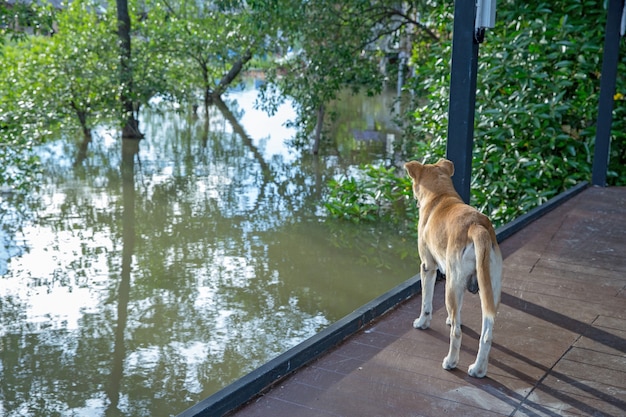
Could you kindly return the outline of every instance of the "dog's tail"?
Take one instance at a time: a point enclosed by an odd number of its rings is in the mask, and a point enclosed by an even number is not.
[[[501,257],[498,247],[494,246],[495,240],[495,233],[484,226],[480,224],[472,224],[468,230],[468,237],[474,242],[476,261],[476,273],[483,314],[491,317],[495,317],[500,299],[500,288],[498,283],[495,283],[496,289],[492,284],[492,274],[501,276]],[[493,254],[499,259],[492,259],[492,251],[498,252]],[[498,270],[492,270],[492,265],[496,268]]]

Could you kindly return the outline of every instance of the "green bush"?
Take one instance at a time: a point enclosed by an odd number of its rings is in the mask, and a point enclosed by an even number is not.
[[[403,176],[398,176],[395,167],[390,167],[366,165],[361,167],[362,176],[359,178],[347,177],[331,180],[329,184],[329,195],[326,200],[325,206],[330,215],[335,218],[349,220],[356,223],[381,220],[396,224],[408,222],[415,224],[417,217],[417,208],[412,196],[410,178]],[[413,225],[408,228],[413,230]]]

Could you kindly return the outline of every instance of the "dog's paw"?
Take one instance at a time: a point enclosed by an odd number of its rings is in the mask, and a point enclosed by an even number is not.
[[[413,322],[413,327],[417,329],[425,329],[429,328],[431,319],[431,315],[423,315],[425,316],[421,316]]]
[[[453,358],[449,355],[444,358],[442,365],[443,369],[450,370],[455,369],[457,366],[458,362],[458,358]]]
[[[487,366],[480,366],[476,363],[473,363],[473,364],[469,366],[468,373],[471,376],[475,378],[482,378],[486,376],[487,370]]]

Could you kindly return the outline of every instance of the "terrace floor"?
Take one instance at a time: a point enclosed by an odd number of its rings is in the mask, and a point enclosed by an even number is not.
[[[238,417],[262,416],[544,416],[626,416],[626,187],[587,189],[502,242],[504,269],[502,301],[496,321],[488,375],[482,380],[467,376],[467,368],[476,354],[480,329],[480,307],[478,297],[466,292],[463,310],[463,336],[460,367],[452,371],[442,370],[441,363],[447,353],[449,330],[445,323],[444,282],[436,284],[434,314],[430,330],[414,330],[412,323],[419,313],[421,296],[415,296],[372,323],[323,356],[289,376],[232,414]]]

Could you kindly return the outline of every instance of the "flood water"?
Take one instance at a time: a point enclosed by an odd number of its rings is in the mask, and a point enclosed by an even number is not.
[[[273,118],[254,108],[254,88],[229,94],[228,109],[213,108],[208,121],[183,112],[145,112],[140,123],[146,136],[141,142],[121,141],[114,132],[99,128],[87,146],[76,139],[53,142],[40,149],[45,172],[40,188],[22,201],[8,193],[2,194],[0,244],[0,416],[169,416],[179,413],[417,273],[416,246],[410,235],[388,228],[327,220],[322,206],[328,179],[354,170],[357,165],[390,157],[385,141],[370,140],[372,136],[393,137],[388,129],[391,99],[343,99],[334,131],[335,141],[317,158],[284,143],[296,133],[283,124],[295,114],[287,102]]]

